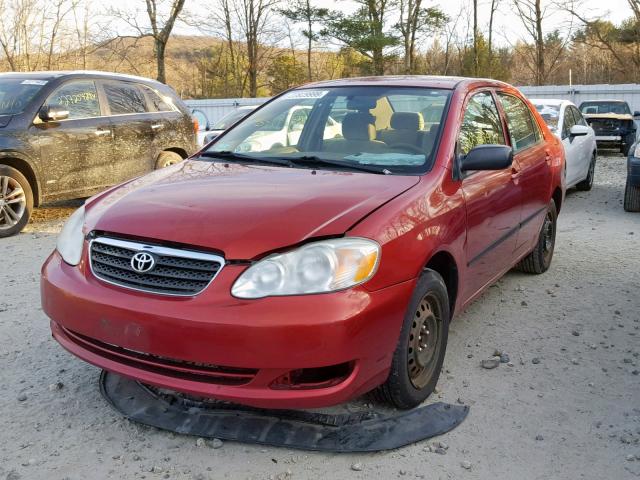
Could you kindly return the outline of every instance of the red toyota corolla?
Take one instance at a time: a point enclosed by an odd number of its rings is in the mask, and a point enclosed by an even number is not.
[[[434,389],[443,363],[450,318],[512,267],[538,274],[549,268],[554,248],[557,215],[564,197],[564,155],[561,145],[532,106],[513,87],[497,81],[441,77],[380,77],[321,82],[290,90],[262,106],[189,160],[125,183],[91,199],[70,218],[42,272],[42,299],[55,339],[76,356],[99,367],[156,386],[260,407],[303,408],[338,404],[378,387],[379,395],[401,409],[419,405]]]

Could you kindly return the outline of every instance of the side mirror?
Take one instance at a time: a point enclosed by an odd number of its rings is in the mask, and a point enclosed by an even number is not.
[[[587,127],[583,125],[575,125],[571,127],[570,132],[570,136],[574,137],[579,136],[584,136],[588,134],[589,132],[589,127]]]
[[[48,106],[44,105],[39,111],[38,116],[41,120],[45,122],[54,121],[58,121],[66,119],[69,117],[69,111],[63,107],[57,106]]]
[[[462,159],[460,167],[461,171],[490,170],[502,170],[511,166],[513,161],[513,148],[503,145],[478,145],[469,151]]]
[[[633,115],[635,117],[640,117],[640,111],[635,111]]]
[[[203,144],[207,144],[215,139],[219,136],[219,133],[215,132],[213,133],[209,133],[204,136]]]

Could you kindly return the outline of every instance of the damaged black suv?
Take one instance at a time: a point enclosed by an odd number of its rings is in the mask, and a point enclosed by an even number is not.
[[[170,87],[145,78],[99,72],[44,72],[40,73],[0,73],[0,238],[20,232],[29,221],[32,208],[44,202],[89,196],[110,186],[182,160],[196,151],[196,127],[186,106]]]
[[[636,112],[632,115],[628,103],[620,100],[598,100],[596,101],[586,101],[581,103],[580,110],[584,117],[595,132],[597,145],[600,147],[608,148],[612,147],[619,148],[621,153],[628,155],[631,145],[635,143],[636,137],[636,126],[633,118],[640,116],[640,112]]]

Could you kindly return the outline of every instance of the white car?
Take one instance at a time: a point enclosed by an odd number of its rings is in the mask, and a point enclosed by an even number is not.
[[[580,190],[590,190],[593,183],[597,152],[595,132],[588,124],[576,106],[571,101],[556,99],[529,99],[544,119],[552,132],[561,140],[565,151],[566,161],[566,188],[575,187]]]
[[[261,124],[259,128],[240,146],[240,151],[264,151],[279,147],[291,147],[296,145],[299,139],[308,116],[311,110],[311,106],[296,106],[278,116],[265,121],[258,120]],[[329,116],[325,127],[324,134],[324,139],[340,138],[342,135],[342,125]]]

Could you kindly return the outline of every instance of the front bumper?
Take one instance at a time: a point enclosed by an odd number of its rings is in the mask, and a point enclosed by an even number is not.
[[[50,318],[53,336],[64,347],[78,357],[101,368],[154,385],[195,395],[268,408],[312,408],[344,402],[373,388],[386,380],[406,309],[415,284],[413,280],[373,292],[358,288],[327,294],[240,300],[230,296],[231,285],[246,266],[227,265],[205,291],[195,297],[177,298],[131,291],[104,283],[90,275],[86,256],[78,267],[68,266],[55,251],[43,266],[41,284],[43,309]],[[315,389],[307,385],[286,389],[273,388],[274,381],[288,375],[292,370],[313,369],[349,364],[349,372],[336,384]]]

